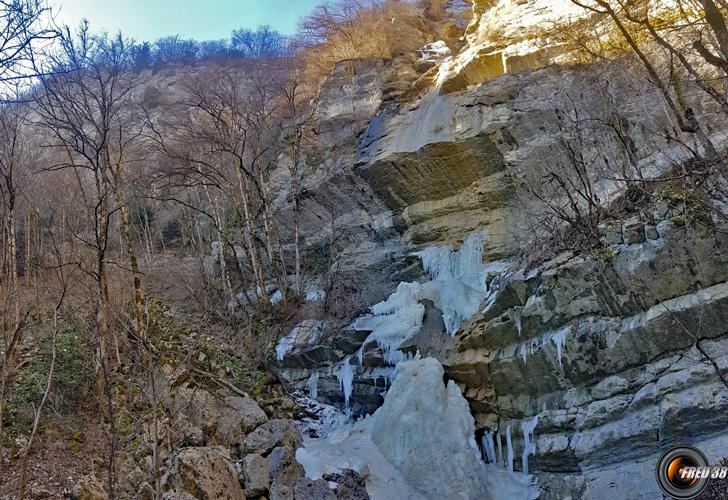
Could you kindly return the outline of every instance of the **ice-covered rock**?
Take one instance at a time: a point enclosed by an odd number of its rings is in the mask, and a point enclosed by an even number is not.
[[[443,383],[444,369],[434,358],[426,358],[401,363],[398,368],[399,373],[386,397],[384,405],[371,416],[355,424],[343,427],[333,432],[325,439],[307,439],[303,448],[298,450],[296,456],[310,479],[318,479],[325,474],[348,468],[367,475],[367,489],[372,499],[404,498],[409,499],[534,499],[538,490],[532,486],[528,476],[486,466],[481,459],[474,435],[474,422],[467,403],[454,382]]]
[[[383,406],[372,416],[370,426],[372,439],[382,453],[403,475],[408,481],[429,498],[490,498],[485,483],[485,469],[474,445],[474,422],[467,403],[454,383],[443,384],[444,370],[438,362],[431,358],[401,363],[398,376],[388,393]]]

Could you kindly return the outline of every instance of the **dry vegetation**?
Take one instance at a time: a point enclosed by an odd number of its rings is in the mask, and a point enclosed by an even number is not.
[[[524,183],[524,196],[539,202],[530,208],[532,226],[525,229],[543,248],[528,257],[533,265],[566,250],[585,251],[600,247],[599,223],[635,213],[666,191],[684,193],[681,206],[692,208],[684,215],[697,223],[724,224],[728,216],[725,152],[718,151],[707,114],[728,116],[728,29],[726,25],[727,6],[724,1],[700,0],[679,0],[674,10],[645,1],[601,0],[570,0],[590,15],[578,21],[567,21],[554,28],[564,43],[576,48],[572,58],[603,70],[589,81],[589,89],[600,89],[598,101],[585,102],[595,96],[562,95],[565,108],[557,111],[561,139],[553,147],[555,160],[546,160],[540,169],[530,174]],[[660,180],[645,180],[636,160],[638,148],[630,139],[631,122],[612,93],[619,84],[640,88],[646,80],[648,92],[656,94],[664,104],[667,127],[656,126],[646,134],[649,139],[683,151],[691,161],[674,160],[671,168]],[[626,195],[615,199],[600,199],[595,193],[609,190],[610,185]]]

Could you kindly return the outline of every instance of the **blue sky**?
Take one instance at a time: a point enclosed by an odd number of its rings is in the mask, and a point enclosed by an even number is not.
[[[266,24],[286,34],[294,34],[299,19],[310,11],[323,0],[49,0],[57,13],[57,22],[74,26],[83,18],[88,19],[93,30],[114,32],[120,30],[127,36],[140,40],[152,40],[168,35],[178,34],[184,37],[202,40],[228,38],[233,29],[241,27],[251,27]]]

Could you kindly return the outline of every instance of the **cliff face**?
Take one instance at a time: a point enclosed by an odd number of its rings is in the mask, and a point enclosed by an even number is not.
[[[424,67],[413,58],[343,62],[323,87],[317,102],[316,145],[311,148],[303,224],[310,246],[326,240],[327,203],[336,206],[336,226],[347,242],[345,267],[394,286],[425,274],[408,255],[431,245],[458,246],[474,231],[486,230],[484,261],[502,263],[511,270],[500,275],[487,306],[459,328],[452,340],[445,332],[439,310],[426,300],[421,331],[402,349],[434,356],[443,362],[447,378],[457,381],[470,405],[479,438],[492,439],[510,429],[518,458],[528,442],[524,436],[535,422],[535,452],[524,463],[538,478],[542,498],[653,498],[658,492],[652,481],[657,454],[678,443],[697,443],[713,461],[722,458],[726,443],[728,393],[705,354],[722,369],[728,368],[728,270],[726,233],[710,224],[687,224],[670,200],[653,200],[627,218],[602,226],[602,250],[576,255],[568,252],[532,270],[519,270],[535,246],[534,217],[543,208],[527,188],[542,179],[544,168],[568,177],[571,158],[561,145],[564,137],[576,134],[563,117],[579,117],[598,126],[579,130],[581,151],[602,202],[625,196],[626,184],[615,180],[614,170],[652,180],[688,158],[687,150],[664,138],[666,132],[693,144],[695,139],[676,131],[657,92],[622,62],[567,66],[568,50],[547,28],[556,18],[584,15],[570,1],[476,1],[464,48],[458,54]],[[354,411],[366,413],[380,405],[382,388],[387,386],[386,353],[366,347],[367,329],[347,328],[329,338],[298,338],[280,364],[286,377],[304,388],[315,371],[318,400],[340,404],[350,397]],[[718,145],[726,120],[693,88],[685,88],[685,99],[700,115]],[[349,356],[354,367],[350,396],[346,396],[340,361]],[[354,358],[364,342],[362,360]]]

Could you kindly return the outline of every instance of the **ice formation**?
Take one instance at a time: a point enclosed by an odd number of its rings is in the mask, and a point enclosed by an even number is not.
[[[372,306],[370,315],[363,316],[354,321],[348,328],[371,331],[358,353],[360,364],[365,347],[373,341],[384,351],[384,361],[393,367],[409,358],[398,350],[401,344],[418,333],[422,325],[425,308],[420,302],[426,299],[431,301],[442,311],[443,321],[449,334],[454,335],[462,324],[476,314],[491,294],[487,283],[488,275],[502,273],[507,266],[500,262],[483,264],[483,248],[486,236],[485,231],[478,231],[469,235],[459,250],[454,251],[451,246],[432,246],[416,253],[431,281],[423,283],[400,283],[395,292],[385,300]]]
[[[308,389],[309,399],[316,400],[318,396],[318,385],[319,375],[318,371],[314,371],[310,376],[306,384]]]
[[[406,359],[406,355],[397,349],[406,340],[415,335],[421,327],[425,310],[424,306],[418,302],[422,296],[421,285],[417,283],[400,283],[396,291],[386,300],[375,305],[371,308],[374,318],[381,318],[377,321],[373,319],[369,320],[371,324],[375,325],[373,330],[364,342],[359,352],[359,356],[361,361],[364,347],[372,341],[384,350],[384,360],[391,365],[396,365]]]
[[[444,370],[437,360],[428,358],[401,363],[399,372],[382,406],[371,416],[330,433],[326,439],[305,439],[304,448],[296,452],[296,458],[304,467],[307,476],[312,479],[321,477],[325,473],[348,468],[367,474],[367,491],[373,500],[397,498],[408,499],[439,498],[531,500],[537,496],[538,491],[531,483],[530,477],[517,473],[511,473],[499,467],[487,467],[473,449],[474,421],[467,402],[454,382],[443,383]]]
[[[348,357],[345,359],[336,375],[340,385],[340,387],[343,392],[345,400],[345,407],[348,408],[353,388],[354,369]]]
[[[449,498],[456,490],[462,498],[488,498],[484,465],[477,454],[473,452],[474,421],[467,402],[454,382],[443,383],[444,371],[440,363],[431,358],[401,363],[396,380],[388,393],[383,406],[374,413],[369,422],[372,439],[387,460],[399,470],[407,480],[429,498]]]
[[[306,476],[310,479],[317,479],[328,473],[338,473],[345,469],[355,470],[366,477],[366,488],[371,500],[390,500],[394,498],[401,500],[428,500],[405,479],[400,471],[389,463],[373,442],[365,426],[360,424],[340,428],[331,432],[326,439],[318,439],[304,438],[304,447],[297,450],[296,459],[304,468]]]
[[[365,346],[375,343],[382,350],[385,362],[390,366],[383,375],[390,386],[383,405],[371,416],[333,431],[324,439],[308,439],[296,455],[310,479],[320,478],[324,473],[346,468],[368,472],[367,489],[372,499],[407,498],[439,498],[532,499],[538,495],[528,476],[513,472],[513,445],[509,426],[506,435],[507,456],[503,457],[501,434],[488,433],[482,442],[491,466],[485,467],[474,438],[474,421],[467,402],[454,382],[443,384],[444,371],[439,362],[431,358],[408,361],[408,355],[398,350],[402,343],[419,333],[426,310],[421,301],[430,300],[441,310],[448,334],[454,335],[463,323],[476,314],[493,295],[488,283],[489,276],[505,272],[505,263],[482,264],[485,232],[470,234],[458,252],[447,246],[433,246],[416,253],[431,280],[423,283],[400,283],[395,292],[383,301],[371,307],[371,314],[358,318],[347,328],[370,332],[358,353],[361,366]],[[348,356],[334,371],[344,396],[345,408],[349,407],[356,367]],[[310,396],[315,394],[311,375],[307,383]]]
[[[421,259],[424,269],[433,281],[423,284],[422,298],[430,299],[443,312],[443,319],[448,333],[454,335],[462,323],[476,314],[490,293],[487,282],[488,276],[492,273],[501,273],[506,269],[506,265],[500,262],[483,264],[483,249],[487,235],[483,230],[469,234],[459,250],[453,251],[452,246],[432,246],[414,254]]]
[[[567,326],[551,334],[550,337],[551,342],[556,346],[558,363],[560,368],[562,366],[562,350],[565,343],[566,336],[567,336],[570,330],[570,326]]]
[[[511,436],[510,425],[507,427],[506,434],[507,455],[506,462],[506,467],[509,472],[513,472],[514,469],[513,466],[514,455]]]
[[[529,469],[528,466],[528,455],[535,455],[536,451],[535,441],[533,442],[535,428],[538,423],[538,414],[533,419],[522,422],[521,426],[522,428],[524,439],[524,447],[522,457],[522,469],[523,473],[528,474]]]
[[[522,308],[518,307],[512,309],[510,314],[518,335],[520,338],[522,331]]]
[[[494,435],[492,431],[487,431],[484,435],[482,439],[482,443],[483,447],[488,463],[493,464],[497,463],[496,450],[495,448]]]
[[[567,325],[558,330],[547,332],[538,337],[529,340],[516,346],[513,352],[513,356],[519,356],[525,364],[528,355],[532,355],[539,351],[550,342],[555,346],[558,365],[562,368],[562,354],[567,335],[571,330],[571,326]]]
[[[499,433],[497,436],[497,458],[496,462],[499,463],[503,460],[502,443],[501,435]]]
[[[287,353],[292,349],[295,343],[300,332],[301,331],[299,327],[293,329],[287,335],[279,339],[276,348],[276,357],[278,361],[282,361]]]

